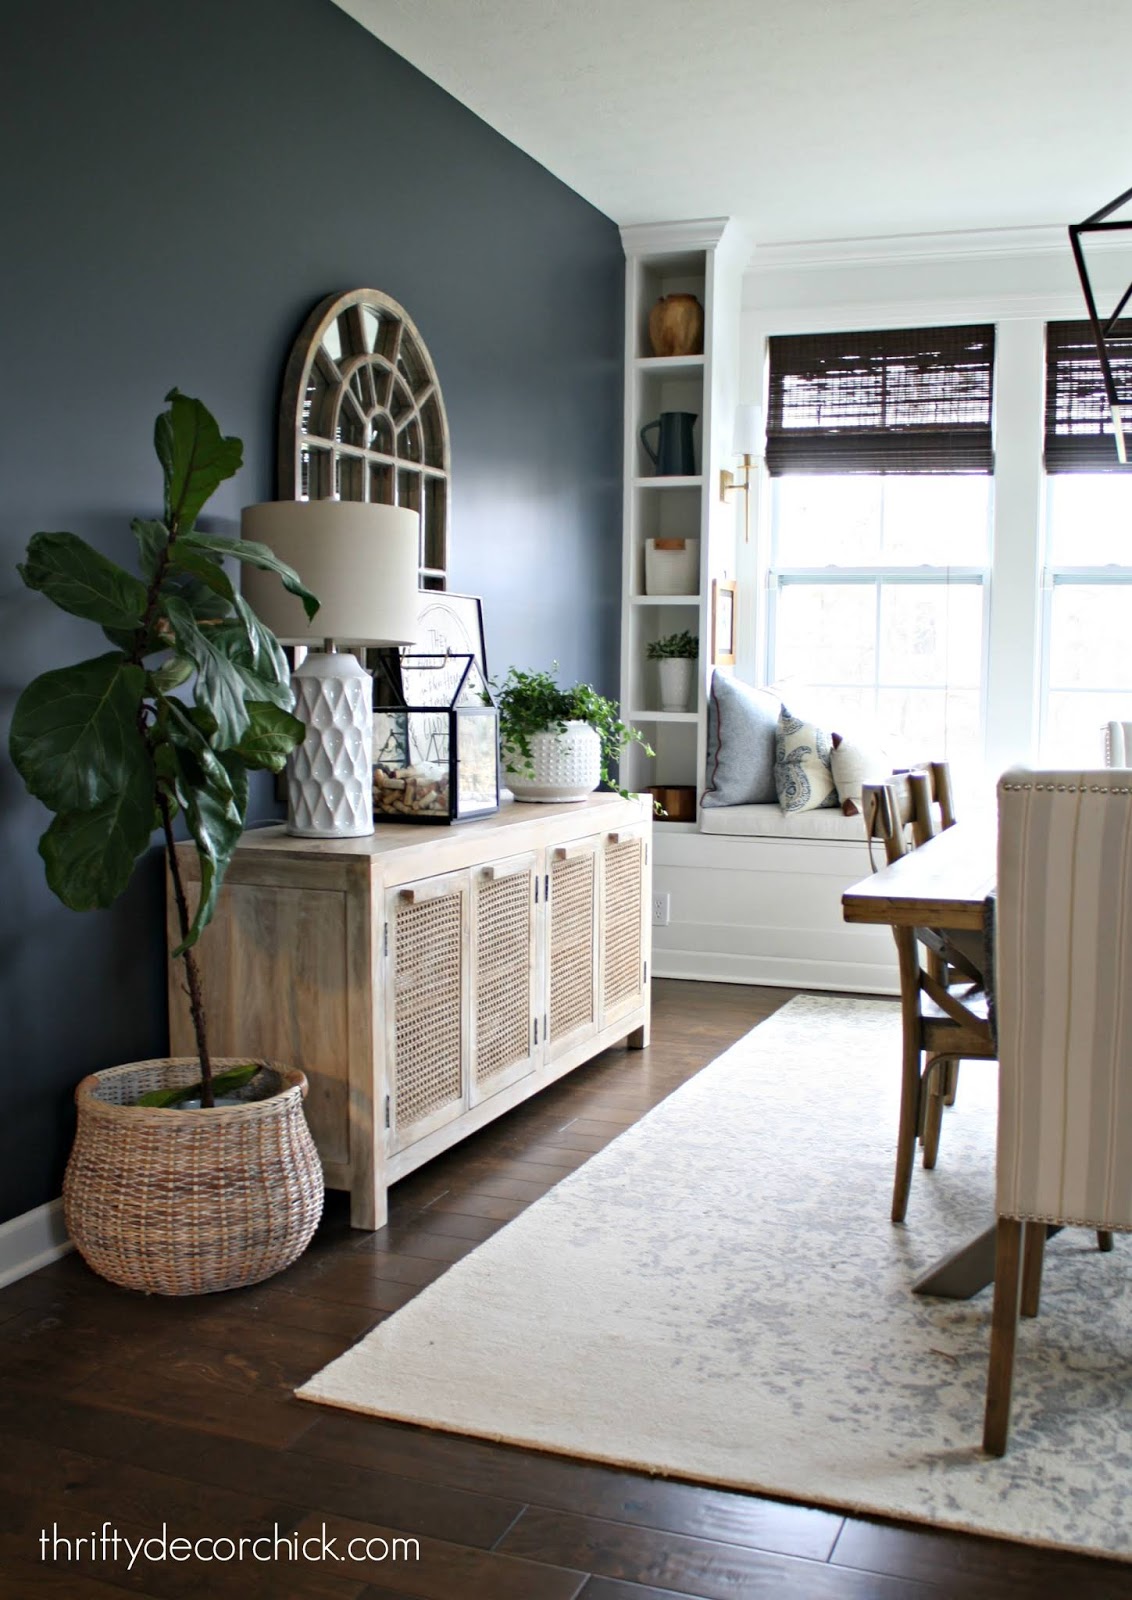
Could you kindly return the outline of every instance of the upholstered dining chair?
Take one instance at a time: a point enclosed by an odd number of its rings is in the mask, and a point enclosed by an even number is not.
[[[1112,768],[1121,768],[1132,767],[1132,722],[1113,720],[1107,723],[1104,732],[1105,766]]]
[[[1127,770],[1037,772],[1019,768],[1000,779],[996,943],[996,1016],[1000,1067],[996,1179],[996,1276],[983,1445],[990,1454],[1003,1455],[1008,1435],[1018,1313],[1038,1314],[1043,1254],[1048,1227],[1079,1225],[1097,1230],[1100,1249],[1111,1248],[1111,1232],[1132,1230],[1132,784]]]
[[[922,1143],[924,1168],[933,1168],[937,1158],[944,1105],[953,1100],[959,1059],[995,1059],[995,1048],[981,969],[970,950],[961,949],[945,930],[893,927],[899,965],[903,1039],[900,1113],[891,1215],[894,1222],[905,1221],[918,1139]],[[894,777],[886,783],[863,787],[863,810],[871,850],[873,839],[883,840],[886,862],[891,864],[956,821],[948,764],[937,761],[925,769]]]

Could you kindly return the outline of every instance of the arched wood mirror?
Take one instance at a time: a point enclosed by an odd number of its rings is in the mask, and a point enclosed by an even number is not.
[[[440,388],[428,350],[411,318],[395,300],[371,288],[328,296],[311,311],[292,349],[284,375],[279,438],[279,496],[285,499],[340,499],[407,506],[421,513],[420,587],[443,590],[447,580],[450,461],[448,425]]]

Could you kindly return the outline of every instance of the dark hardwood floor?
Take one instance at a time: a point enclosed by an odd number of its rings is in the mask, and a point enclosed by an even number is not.
[[[108,1600],[120,1595],[256,1600],[650,1600],[781,1600],[931,1600],[1132,1596],[1132,1568],[1000,1542],[848,1517],[820,1509],[707,1489],[341,1413],[296,1401],[292,1388],[409,1299],[788,998],[790,991],[660,981],[655,987],[653,1045],[647,1053],[609,1052],[395,1187],[389,1227],[369,1237],[349,1231],[343,1196],[329,1196],[326,1219],[311,1250],[293,1269],[260,1288],[188,1302],[140,1298],[102,1283],[73,1255],[0,1292],[0,1596]],[[255,1536],[274,1529],[314,1536],[420,1539],[420,1561],[236,1562],[40,1560],[41,1529],[74,1539],[105,1524],[126,1536]]]

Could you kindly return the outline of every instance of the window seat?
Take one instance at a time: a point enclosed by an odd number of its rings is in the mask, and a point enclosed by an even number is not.
[[[846,840],[861,845],[861,877],[868,871],[864,824],[861,815],[846,816],[836,807],[785,814],[777,803],[700,808],[700,833],[715,835],[803,840]]]
[[[869,874],[870,866],[862,816],[846,817],[834,808],[785,815],[776,803],[701,809],[699,830],[658,824],[654,830],[653,901],[663,909],[653,928],[653,972],[654,976],[746,984],[763,984],[864,994],[897,994],[900,988],[891,929],[844,923],[840,898],[846,888]]]

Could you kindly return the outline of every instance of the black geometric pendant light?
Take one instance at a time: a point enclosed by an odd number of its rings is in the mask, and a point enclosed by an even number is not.
[[[1128,457],[1124,428],[1126,423],[1132,426],[1132,379],[1124,378],[1121,390],[1113,373],[1111,340],[1122,313],[1132,297],[1132,282],[1128,286],[1111,314],[1099,315],[1081,241],[1083,235],[1106,234],[1123,231],[1132,233],[1132,221],[1108,221],[1111,215],[1132,200],[1132,188],[1094,213],[1081,223],[1069,226],[1068,232],[1088,312],[1088,317],[1097,349],[1105,390],[1112,415],[1117,453],[1120,463],[1127,463]]]

